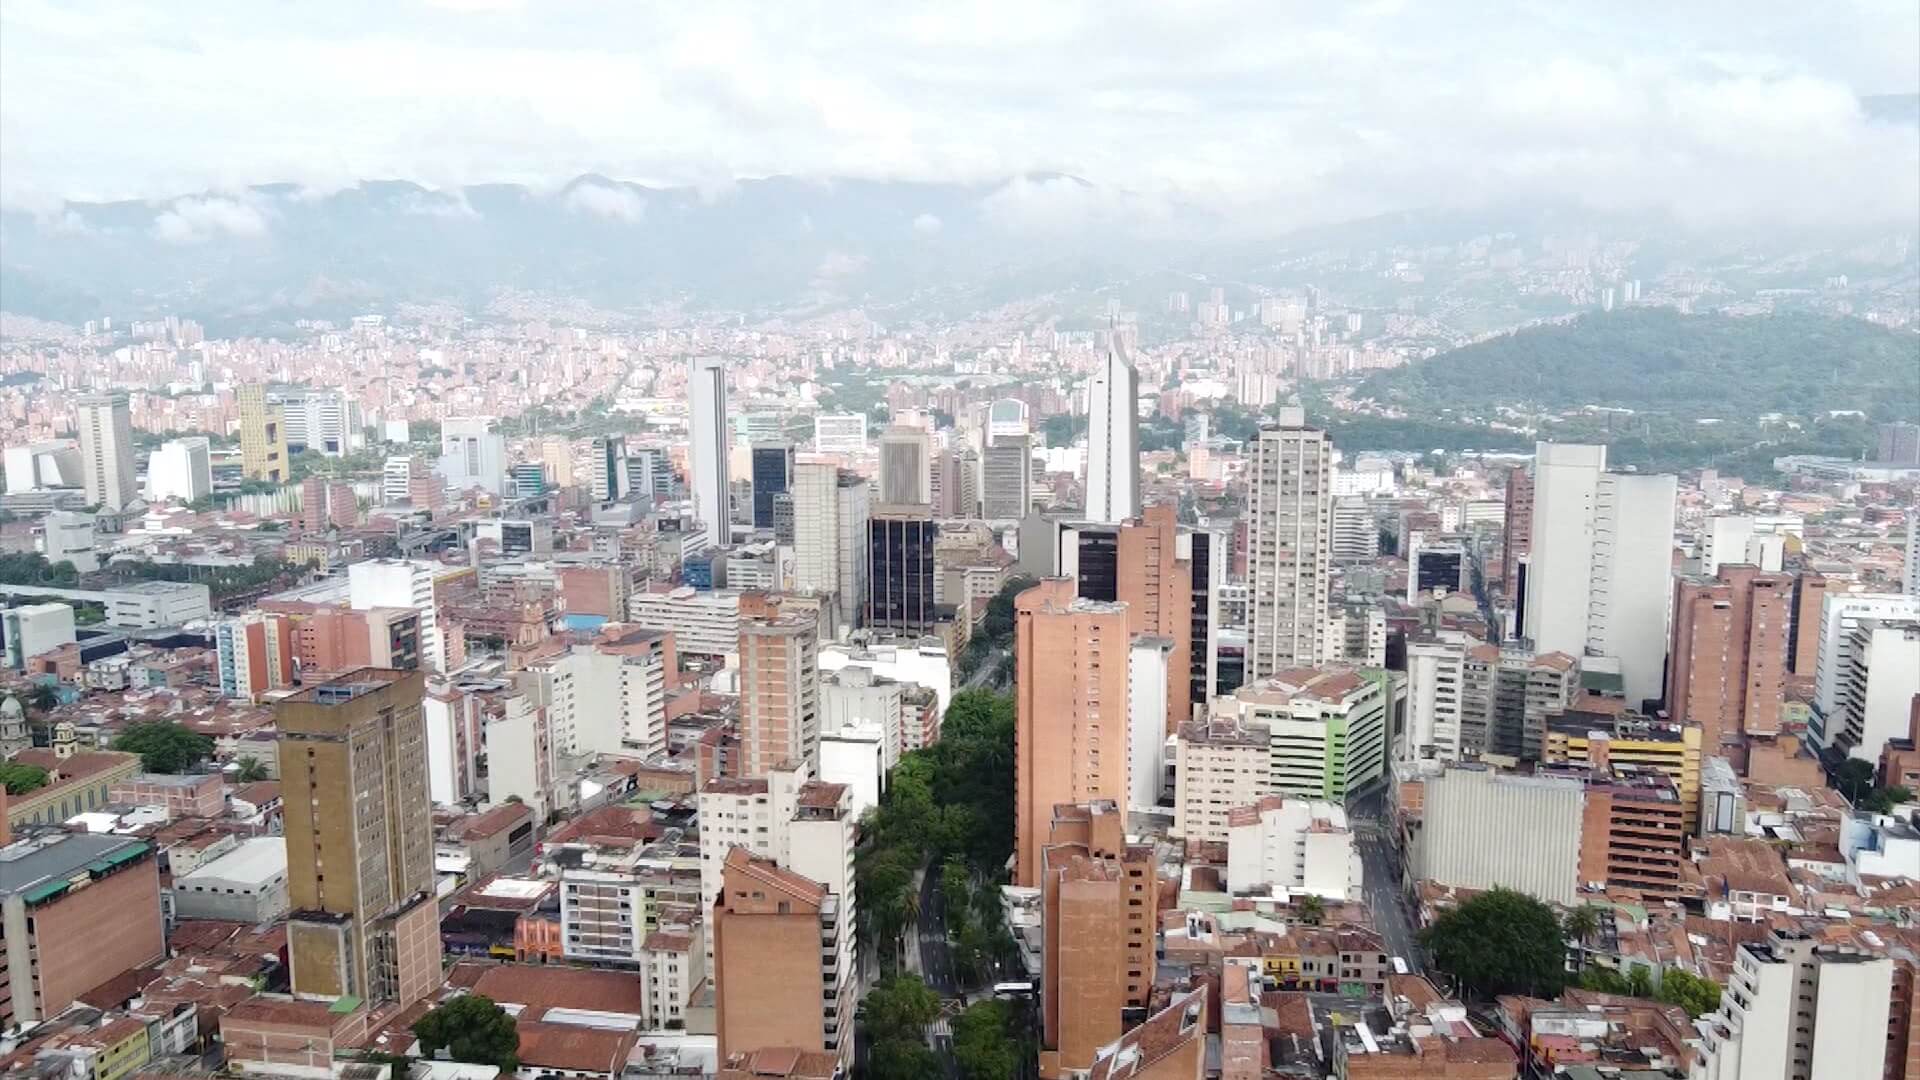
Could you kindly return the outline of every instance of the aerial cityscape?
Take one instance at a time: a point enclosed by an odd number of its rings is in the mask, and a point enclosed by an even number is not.
[[[1278,18],[1254,6],[694,6],[685,11],[468,0],[364,8],[21,4],[0,10],[0,1080],[1416,1080],[1920,1080],[1920,9],[1863,2],[1812,15],[1731,8],[1494,15],[1387,3]]]

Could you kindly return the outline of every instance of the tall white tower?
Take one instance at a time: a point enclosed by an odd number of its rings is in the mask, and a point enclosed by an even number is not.
[[[76,416],[85,493],[89,502],[111,511],[122,510],[135,500],[137,494],[132,431],[127,397],[121,393],[83,396],[77,403]]]
[[[1324,431],[1306,427],[1302,409],[1282,408],[1279,425],[1261,429],[1256,444],[1249,487],[1252,502],[1249,541],[1249,587],[1252,601],[1245,676],[1248,683],[1295,667],[1316,666],[1324,661],[1324,629],[1328,620],[1331,555],[1331,443]]]
[[[1091,380],[1088,393],[1089,423],[1085,517],[1089,522],[1117,524],[1138,516],[1140,509],[1138,390],[1138,372],[1121,354],[1110,333],[1108,348],[1104,361]]]
[[[696,518],[705,526],[710,543],[717,548],[731,543],[728,461],[729,451],[726,376],[723,360],[718,357],[699,357],[690,362],[688,385],[691,435],[689,458]]]

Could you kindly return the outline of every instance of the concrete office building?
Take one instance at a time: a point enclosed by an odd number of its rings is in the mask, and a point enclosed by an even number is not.
[[[272,836],[242,840],[237,848],[172,880],[174,917],[184,919],[216,919],[256,925],[270,924],[289,912],[287,846],[282,837]]]
[[[148,461],[148,499],[155,501],[175,500],[189,503],[212,494],[212,483],[209,441],[202,436],[169,440],[151,454]]]
[[[741,617],[739,593],[727,590],[696,590],[688,585],[665,592],[634,592],[628,601],[628,619],[641,628],[674,634],[676,649],[681,653],[721,659],[737,651],[739,642]]]
[[[24,670],[27,660],[77,641],[73,606],[62,603],[43,603],[10,608],[0,612],[0,636],[4,636],[8,669],[16,671]]]
[[[303,388],[298,390],[282,391],[274,395],[282,411],[285,441],[289,452],[308,452],[336,458],[357,449],[361,442],[361,426],[358,406],[343,391]]]
[[[753,444],[750,453],[752,492],[752,524],[755,529],[773,529],[776,497],[788,493],[794,473],[794,451],[791,443],[780,441]]]
[[[1740,945],[1718,1011],[1696,1023],[1702,1038],[1701,1052],[1690,1075],[1695,1080],[1823,1080],[1827,1078],[1884,1076],[1895,970],[1890,959],[1840,947],[1822,945],[1804,935],[1777,930],[1765,941]]]
[[[1176,558],[1187,563],[1190,586],[1188,648],[1188,703],[1204,708],[1214,695],[1232,690],[1219,685],[1219,655],[1221,619],[1219,607],[1219,590],[1227,575],[1227,543],[1220,534],[1206,529],[1183,529],[1176,535]]]
[[[1049,816],[1049,833],[1041,858],[1042,932],[1040,1077],[1075,1076],[1092,1065],[1100,1047],[1120,1037],[1127,1010],[1147,1007],[1154,982],[1158,887],[1152,849],[1126,843],[1124,812],[1110,801],[1058,805]]]
[[[688,389],[691,440],[688,452],[688,458],[695,517],[704,527],[711,543],[718,547],[730,546],[732,537],[730,496],[727,381],[724,361],[718,357],[698,357],[689,362]]]
[[[1302,410],[1283,407],[1279,427],[1263,427],[1254,446],[1248,480],[1252,505],[1248,542],[1248,580],[1252,597],[1245,677],[1251,682],[1288,669],[1314,666],[1322,661],[1329,599],[1331,491],[1330,478],[1332,447],[1325,432],[1305,427]]]
[[[78,431],[84,492],[88,503],[116,512],[127,508],[138,496],[132,429],[127,398],[124,394],[85,395],[75,402],[75,425]]]
[[[1264,725],[1270,734],[1269,791],[1275,794],[1343,802],[1350,794],[1362,790],[1387,775],[1389,710],[1386,673],[1363,672],[1346,666],[1293,669],[1240,687],[1232,696],[1215,701],[1215,715],[1236,717],[1243,723]]]
[[[547,703],[549,734],[556,752],[572,756],[633,756],[647,758],[666,753],[666,692],[677,662],[670,633],[642,627],[619,627],[591,643],[574,645],[568,652],[529,665],[529,677],[540,681]]]
[[[979,460],[982,479],[978,486],[981,506],[979,515],[989,520],[1016,521],[1026,516],[1032,504],[1032,460],[1031,441],[1028,435],[1000,435],[986,447]],[[958,516],[974,516],[971,511]]]
[[[604,503],[622,500],[633,491],[625,437],[617,435],[597,436],[592,442],[590,451],[591,495],[596,502]]]
[[[502,492],[506,473],[504,439],[492,430],[492,421],[488,418],[448,418],[442,422],[441,455],[435,470],[444,478],[449,491],[481,490],[497,496]]]
[[[240,387],[237,394],[240,425],[243,476],[247,479],[281,483],[289,479],[290,462],[285,436],[284,417],[280,404],[268,402],[264,386],[255,384]]]
[[[1359,901],[1363,895],[1364,869],[1343,807],[1327,802],[1268,796],[1230,810],[1227,820],[1227,891],[1241,896],[1259,891],[1283,900],[1299,895],[1312,895],[1331,902]]]
[[[1124,805],[1128,797],[1128,662],[1131,639],[1126,605],[1080,599],[1070,579],[1053,577],[1018,595],[1015,604],[1016,723],[1015,760],[1015,885],[1037,885],[1047,825],[1057,804],[1105,800]]]
[[[1920,597],[1897,594],[1844,593],[1828,590],[1824,594],[1819,624],[1813,707],[1808,731],[1822,748],[1838,745],[1850,731],[1856,713],[1847,699],[1855,680],[1856,650],[1873,640],[1872,635],[1862,637],[1855,633],[1864,622],[1879,621],[1894,624],[1920,619]],[[1864,737],[1866,729],[1864,714],[1860,714],[1860,735]],[[1802,627],[1806,623],[1803,608]]]
[[[1463,739],[1463,726],[1466,647],[1462,639],[1409,640],[1406,647],[1408,685],[1406,721],[1398,754],[1407,760],[1455,762],[1477,757],[1484,746]]]
[[[307,688],[274,705],[282,788],[310,796],[286,799],[283,810],[289,900],[288,949],[293,993],[412,1004],[437,989],[442,977],[425,726],[420,712],[425,680],[421,673],[367,668]]]
[[[1344,496],[1335,499],[1330,512],[1330,545],[1331,557],[1335,563],[1366,562],[1379,557],[1380,533],[1373,512],[1361,496]]]
[[[862,620],[866,628],[913,636],[932,634],[938,621],[934,595],[937,574],[934,555],[939,529],[927,506],[883,505],[875,506],[868,522],[868,590]]]
[[[60,832],[16,841],[0,850],[0,959],[7,980],[0,987],[0,1026],[12,1031],[25,1023],[52,1019],[83,994],[128,971],[166,958],[156,851],[148,841],[117,835]]]
[[[1409,854],[1410,877],[1473,889],[1510,888],[1565,907],[1575,903],[1579,879],[1585,786],[1579,778],[1562,776],[1526,776],[1501,773],[1477,765],[1450,767],[1425,781],[1422,821]]]
[[[857,455],[866,452],[868,417],[863,413],[819,413],[814,416],[814,449],[823,454]]]
[[[874,729],[880,733],[881,768],[888,772],[900,761],[908,684],[877,674],[872,667],[856,665],[820,675],[819,687],[820,713],[819,728],[823,736],[856,729]]]
[[[436,673],[447,671],[447,648],[438,620],[435,580],[441,569],[438,563],[400,559],[371,559],[350,564],[348,570],[350,607],[362,611],[378,608],[407,608],[418,612],[421,659],[424,666]]]
[[[84,482],[78,441],[74,439],[55,439],[8,447],[4,451],[6,492],[19,493],[83,487]]]
[[[876,489],[878,503],[907,507],[932,505],[931,479],[932,453],[928,432],[924,428],[904,425],[892,425],[881,434],[878,445],[879,467]]]
[[[1136,516],[1140,510],[1138,372],[1123,354],[1110,330],[1106,354],[1088,383],[1087,398],[1089,421],[1086,478],[1085,518],[1092,523],[1118,524]]]
[[[1542,754],[1546,718],[1565,710],[1581,687],[1581,668],[1573,657],[1561,652],[1534,654],[1523,650],[1478,644],[1466,648],[1463,666],[1461,730],[1463,747],[1476,747],[1481,752],[1537,761]]]
[[[1323,655],[1326,661],[1368,667],[1386,667],[1387,624],[1385,612],[1378,605],[1355,602],[1349,602],[1331,607],[1326,625]]]
[[[834,601],[829,627],[836,634],[851,627],[865,609],[869,579],[871,498],[869,485],[857,475],[830,464],[802,463],[796,466],[791,494],[793,511],[793,587],[796,592],[826,597]]]
[[[1175,745],[1174,820],[1169,835],[1188,844],[1227,841],[1231,811],[1257,802],[1271,791],[1271,737],[1266,725],[1224,718],[1190,720],[1182,726]]]
[[[1851,630],[1844,651],[1846,665],[1836,711],[1822,718],[1827,746],[1842,748],[1850,757],[1877,763],[1889,740],[1906,737],[1913,699],[1920,694],[1920,620],[1862,618]]]
[[[1703,730],[1703,752],[1719,756],[1726,746],[1743,744],[1747,736],[1770,738],[1780,733],[1787,661],[1792,579],[1783,574],[1764,573],[1748,563],[1720,563],[1715,579],[1681,578],[1675,585],[1674,615],[1665,698],[1670,718],[1677,724],[1695,723]]]
[[[46,514],[41,523],[42,538],[41,549],[49,563],[72,562],[77,572],[88,573],[98,570],[101,564],[95,533],[96,514],[62,510],[55,510]]]
[[[1673,476],[1607,473],[1605,446],[1541,443],[1536,448],[1531,536],[1527,561],[1522,634],[1538,651],[1613,657],[1620,663],[1625,695],[1631,704],[1661,697],[1668,643],[1676,485]]]

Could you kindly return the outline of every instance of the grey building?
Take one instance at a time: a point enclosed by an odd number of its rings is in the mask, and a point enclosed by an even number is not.
[[[1408,871],[1416,878],[1476,889],[1503,887],[1525,892],[1541,900],[1569,906],[1576,902],[1585,791],[1580,780],[1562,777],[1536,777],[1497,773],[1487,766],[1465,765],[1446,769],[1425,782],[1423,812]]]
[[[177,918],[226,920],[254,924],[270,922],[285,915],[289,909],[287,845],[282,837],[270,836],[245,840],[234,850],[173,881],[174,909]]]

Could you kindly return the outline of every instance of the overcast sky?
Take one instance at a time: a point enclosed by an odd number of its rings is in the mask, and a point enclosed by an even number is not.
[[[555,185],[581,173],[720,188],[732,178],[776,174],[990,182],[1033,169],[1065,172],[1145,198],[1253,208],[1308,222],[1423,205],[1534,197],[1673,209],[1696,221],[1910,219],[1920,213],[1920,127],[1867,122],[1857,98],[1920,90],[1920,3],[1908,0],[1821,3],[1555,0],[1511,5],[1396,2],[1310,4],[1030,0],[948,3],[500,0],[249,0],[116,5],[7,0],[0,8],[0,201],[27,206],[63,197],[158,197],[283,179],[326,188],[366,178],[406,178],[437,186],[493,180]]]

